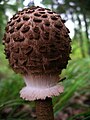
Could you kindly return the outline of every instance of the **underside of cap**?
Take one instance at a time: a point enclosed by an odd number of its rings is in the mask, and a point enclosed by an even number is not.
[[[24,98],[23,99],[31,101],[41,99],[45,99],[47,97],[57,96],[61,93],[62,93],[64,88],[63,87],[63,86],[57,83],[59,79],[58,78],[57,76],[25,76],[24,78],[26,85],[27,86],[23,88],[20,92],[20,97]]]

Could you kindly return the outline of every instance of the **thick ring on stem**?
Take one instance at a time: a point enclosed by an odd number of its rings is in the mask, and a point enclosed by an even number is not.
[[[63,87],[62,85],[58,84],[57,84],[59,80],[59,77],[56,75],[26,75],[25,77],[24,75],[25,84],[26,82],[26,87],[25,87],[20,91],[20,95],[23,99],[31,101],[41,99],[45,99],[47,97],[57,96],[61,93],[62,93],[64,88]]]

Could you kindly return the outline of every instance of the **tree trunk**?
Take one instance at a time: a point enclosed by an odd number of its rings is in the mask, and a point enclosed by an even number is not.
[[[80,41],[80,45],[82,56],[83,57],[85,57],[85,54],[83,46],[83,39],[82,32],[82,28],[81,21],[78,15],[77,14],[77,18],[79,27],[79,36],[80,40],[78,41]]]
[[[54,4],[53,0],[51,2],[51,8],[53,11]]]
[[[88,51],[88,55],[90,55],[90,43],[88,30],[88,25],[86,15],[83,11],[83,18],[85,23],[85,27],[86,31],[85,29],[87,41]]]

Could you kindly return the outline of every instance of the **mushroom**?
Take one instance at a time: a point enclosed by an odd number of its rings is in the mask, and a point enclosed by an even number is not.
[[[21,73],[24,78],[26,85],[20,92],[20,95],[23,99],[31,101],[35,100],[37,101],[39,100],[44,101],[50,98],[50,101],[52,96],[57,96],[61,93],[63,92],[63,86],[59,84],[58,85],[59,77],[60,72],[61,73],[62,69],[65,69],[68,63],[69,58],[70,59],[69,55],[71,51],[69,32],[68,28],[64,25],[64,21],[59,14],[56,13],[48,9],[37,6],[38,7],[34,7],[26,8],[14,15],[7,24],[6,29],[3,40],[3,44],[5,45],[5,51],[6,57],[9,61],[9,63],[11,67],[16,73]]]

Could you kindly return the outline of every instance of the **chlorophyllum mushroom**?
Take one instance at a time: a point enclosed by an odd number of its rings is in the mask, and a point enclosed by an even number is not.
[[[63,92],[63,86],[59,84],[58,85],[59,77],[60,72],[61,73],[62,69],[66,68],[69,59],[70,59],[69,55],[71,51],[69,32],[69,30],[65,25],[65,20],[62,19],[60,15],[55,12],[54,12],[49,9],[44,8],[37,6],[38,7],[34,7],[26,8],[14,15],[7,24],[6,29],[3,40],[3,44],[5,45],[5,51],[6,57],[9,61],[9,63],[12,69],[17,73],[19,73],[23,75],[26,85],[20,92],[20,95],[23,99],[32,101],[33,100],[37,100],[41,99],[42,100],[46,99],[46,97],[50,98],[53,96],[57,96],[61,93]]]

